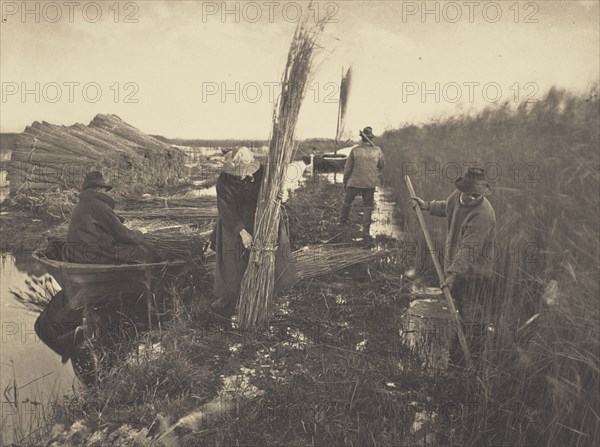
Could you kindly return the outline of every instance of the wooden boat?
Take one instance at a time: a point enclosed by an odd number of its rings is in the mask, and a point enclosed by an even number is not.
[[[345,164],[350,152],[354,146],[340,149],[336,152],[330,152],[314,156],[314,167],[315,171],[320,172],[340,172],[344,170]]]
[[[62,262],[62,250],[65,240],[57,239],[50,239],[47,243],[37,249],[33,254],[34,259],[43,264],[65,292],[67,306],[71,309],[78,309],[88,305],[92,305],[108,301],[114,298],[125,300],[136,300],[145,294],[148,301],[155,290],[172,282],[181,274],[189,263],[182,261],[173,261],[156,263],[111,265],[101,264],[85,264]]]

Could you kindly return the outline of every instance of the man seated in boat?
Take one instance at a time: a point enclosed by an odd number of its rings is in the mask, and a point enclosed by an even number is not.
[[[72,213],[67,234],[67,240],[63,248],[63,260],[68,262],[90,264],[115,264],[160,262],[160,258],[157,254],[144,240],[141,232],[132,230],[123,224],[124,220],[114,212],[115,201],[108,193],[114,187],[106,182],[101,172],[93,171],[85,176],[78,202]]]

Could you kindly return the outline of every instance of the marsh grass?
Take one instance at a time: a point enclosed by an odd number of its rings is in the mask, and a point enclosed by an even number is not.
[[[11,361],[11,365],[2,364],[6,372],[8,366],[12,366],[12,378],[3,391],[0,415],[0,445],[15,445],[27,447],[35,447],[41,444],[48,438],[53,420],[52,403],[60,398],[58,391],[53,388],[48,380],[49,373],[42,375],[27,383],[23,383],[18,380]]]
[[[478,374],[455,374],[453,397],[457,402],[477,403],[476,409],[469,421],[461,419],[450,442],[465,445],[598,445],[600,441],[600,400],[598,396],[600,371],[599,259],[600,238],[598,233],[599,209],[599,101],[597,95],[576,95],[553,88],[538,103],[524,104],[513,110],[507,105],[485,110],[474,116],[459,116],[443,121],[386,132],[381,141],[388,163],[388,173],[401,203],[407,204],[409,197],[398,173],[411,174],[418,195],[426,200],[445,199],[453,189],[451,174],[459,165],[465,173],[466,163],[477,163],[484,167],[494,190],[490,200],[496,212],[499,254],[495,256],[498,287],[495,296],[488,297],[494,308],[496,334],[485,350]],[[434,281],[428,257],[410,207],[405,205],[406,229],[416,248],[413,262]],[[445,219],[430,218],[434,240],[444,241]]]

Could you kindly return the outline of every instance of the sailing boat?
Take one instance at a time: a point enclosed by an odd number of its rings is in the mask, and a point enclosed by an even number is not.
[[[351,77],[351,67],[345,72],[342,68],[342,76],[340,86],[340,93],[336,131],[335,143],[333,152],[325,153],[320,156],[315,156],[315,168],[319,170],[325,170],[330,169],[339,170],[343,170],[345,164],[350,152],[354,146],[345,147],[340,149],[339,147],[345,143],[341,141],[344,132],[347,108],[350,89]]]

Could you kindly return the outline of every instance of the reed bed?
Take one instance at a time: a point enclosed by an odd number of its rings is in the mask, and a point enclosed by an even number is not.
[[[478,405],[476,411],[453,426],[451,443],[458,445],[600,445],[600,317],[598,272],[600,268],[600,236],[597,229],[600,216],[600,159],[600,102],[596,86],[584,96],[553,88],[537,102],[512,109],[508,104],[485,110],[474,116],[459,116],[443,121],[386,132],[380,141],[386,155],[390,179],[402,178],[397,172],[411,173],[418,194],[426,200],[445,198],[453,189],[452,182],[456,168],[475,161],[484,166],[494,191],[489,198],[496,211],[498,229],[496,263],[498,286],[494,295],[486,298],[491,302],[497,331],[482,355],[480,371],[476,374],[456,374],[450,400],[458,404]],[[445,219],[428,218],[434,239],[444,241]],[[406,205],[407,234],[420,235],[411,209]],[[414,265],[432,266],[424,249],[415,251]],[[395,186],[400,203],[409,203],[405,186],[398,182]],[[417,235],[414,246],[424,247]]]
[[[300,108],[304,97],[307,83],[313,67],[314,58],[318,49],[317,38],[325,22],[310,23],[304,20],[298,26],[292,39],[285,69],[282,78],[282,90],[274,110],[272,134],[269,147],[268,160],[259,197],[254,232],[254,240],[248,266],[242,281],[238,316],[240,325],[244,329],[263,327],[268,321],[272,312],[275,256],[279,224],[281,215],[280,202],[277,197],[284,184],[287,164],[294,158],[297,147],[294,136]]]

